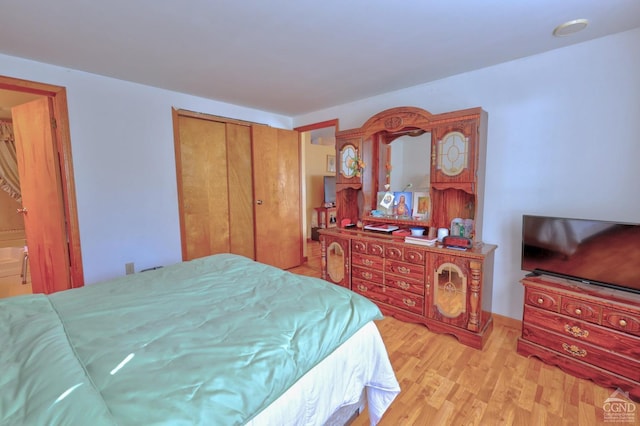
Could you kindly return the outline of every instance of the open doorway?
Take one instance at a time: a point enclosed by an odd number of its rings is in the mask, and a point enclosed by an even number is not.
[[[339,129],[338,118],[295,128],[299,132],[302,146],[303,170],[304,181],[303,188],[303,219],[304,235],[306,240],[317,239],[317,229],[319,225],[318,213],[317,209],[323,207],[325,199],[325,189],[324,184],[325,176],[335,177],[335,134]]]
[[[47,159],[47,166],[57,171],[59,177],[54,186],[56,203],[49,207],[60,212],[61,223],[52,223],[48,218],[47,212],[37,211],[28,212],[28,206],[21,205],[13,211],[30,217],[24,221],[30,221],[31,225],[25,227],[24,238],[28,241],[27,245],[35,249],[30,251],[28,269],[32,278],[33,293],[49,293],[75,287],[81,287],[84,283],[81,255],[76,201],[66,96],[65,88],[41,83],[0,76],[0,102],[1,114],[12,116],[13,110],[40,101],[48,105],[45,123],[52,134],[46,148],[54,154]],[[62,240],[52,243],[43,238],[53,226],[63,229]],[[64,250],[64,255],[55,260],[48,256],[54,249],[57,253]],[[41,199],[37,187],[30,190],[31,199]],[[32,127],[31,119],[26,119],[27,127]],[[31,159],[35,159],[35,151],[30,153]],[[23,197],[26,189],[21,188]],[[63,247],[56,250],[52,247]]]

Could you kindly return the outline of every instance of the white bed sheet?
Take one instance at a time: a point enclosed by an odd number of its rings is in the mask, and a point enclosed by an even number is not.
[[[339,407],[358,403],[363,389],[366,388],[367,402],[371,425],[376,425],[399,392],[400,388],[394,373],[385,347],[379,332],[374,322],[369,322],[342,345],[299,380],[280,397],[246,424],[251,426],[314,425],[323,425]]]

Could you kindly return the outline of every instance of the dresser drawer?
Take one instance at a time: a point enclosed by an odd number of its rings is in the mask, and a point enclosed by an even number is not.
[[[534,287],[526,287],[525,292],[525,304],[527,304],[551,311],[555,312],[559,312],[560,302],[560,295],[553,293],[546,292],[538,289]]]
[[[417,249],[413,247],[404,247],[403,256],[403,260],[407,262],[416,264],[425,265],[427,256],[427,254],[425,251]]]
[[[603,349],[585,342],[541,329],[530,324],[524,324],[522,337],[527,340],[550,349],[566,357],[579,360],[621,375],[635,381],[640,381],[640,362],[636,359],[632,359]]]
[[[599,324],[601,316],[601,308],[600,306],[590,302],[565,296],[562,300],[560,313],[564,314],[587,321]]]
[[[352,269],[352,278],[358,278],[364,280],[369,281],[380,284],[383,284],[383,272],[378,270],[368,268],[364,268],[353,266]]]
[[[424,315],[424,298],[418,295],[388,287],[385,287],[385,291],[387,298],[386,302],[395,307],[420,315]]]
[[[425,267],[421,265],[411,264],[387,259],[385,262],[385,272],[404,277],[410,278],[415,280],[424,281],[424,275]]]
[[[353,291],[362,295],[373,301],[380,301],[384,302],[384,297],[380,296],[384,294],[382,285],[356,278],[352,278],[352,289]]]
[[[355,252],[379,256],[383,256],[384,251],[384,247],[381,242],[371,241],[354,240],[352,243],[352,250]]]
[[[566,316],[550,312],[525,305],[524,309],[523,322],[524,325],[532,325],[555,332],[564,336],[573,338],[634,359],[640,359],[640,342],[638,338],[597,325],[582,321]]]
[[[415,264],[424,265],[426,264],[427,255],[425,251],[414,247],[410,247],[391,245],[387,245],[385,248],[385,258],[389,259],[402,261]]]
[[[602,319],[601,324],[604,326],[613,328],[636,336],[640,336],[640,317],[627,312],[622,311],[606,307],[603,307]],[[640,342],[637,343],[640,347]]]
[[[385,285],[402,291],[406,291],[423,296],[424,296],[425,292],[425,286],[423,280],[416,280],[405,277],[395,275],[387,273],[384,279]]]
[[[367,252],[367,246],[365,241],[356,240],[352,240],[352,251],[355,253],[361,253],[366,254]]]
[[[385,258],[390,259],[403,261],[403,250],[402,246],[390,245],[386,245],[384,250],[384,254]]]
[[[357,279],[353,279],[352,287],[353,291],[362,295],[375,302],[379,302],[398,310],[398,309],[420,315],[422,316],[424,311],[424,298],[420,296],[373,283]]]
[[[361,254],[359,253],[352,253],[352,266],[361,266],[366,268],[370,268],[378,270],[382,270],[384,266],[384,259],[380,257]]]

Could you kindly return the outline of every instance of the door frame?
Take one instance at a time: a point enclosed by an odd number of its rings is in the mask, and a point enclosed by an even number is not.
[[[0,89],[29,93],[45,96],[51,99],[53,105],[54,129],[56,148],[58,155],[58,163],[52,166],[60,168],[61,186],[59,190],[64,206],[64,215],[66,220],[69,255],[69,265],[71,281],[67,288],[76,288],[84,285],[84,280],[78,218],[72,156],[66,91],[65,87],[19,79],[0,75]]]

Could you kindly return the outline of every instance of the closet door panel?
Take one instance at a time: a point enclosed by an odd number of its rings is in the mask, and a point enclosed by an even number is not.
[[[227,130],[228,183],[229,191],[229,213],[230,235],[230,252],[255,259],[254,222],[253,188],[252,179],[251,140],[251,130],[249,126],[227,123]]]
[[[300,168],[300,146],[298,132],[264,126],[252,126],[253,152],[256,237],[256,260],[284,269],[288,269],[300,265],[302,260],[301,201]]]
[[[229,208],[227,170],[226,124],[209,120],[180,116],[179,121],[180,156],[179,160],[181,184],[181,210],[183,242],[183,260],[189,260],[217,253],[229,252]]]

